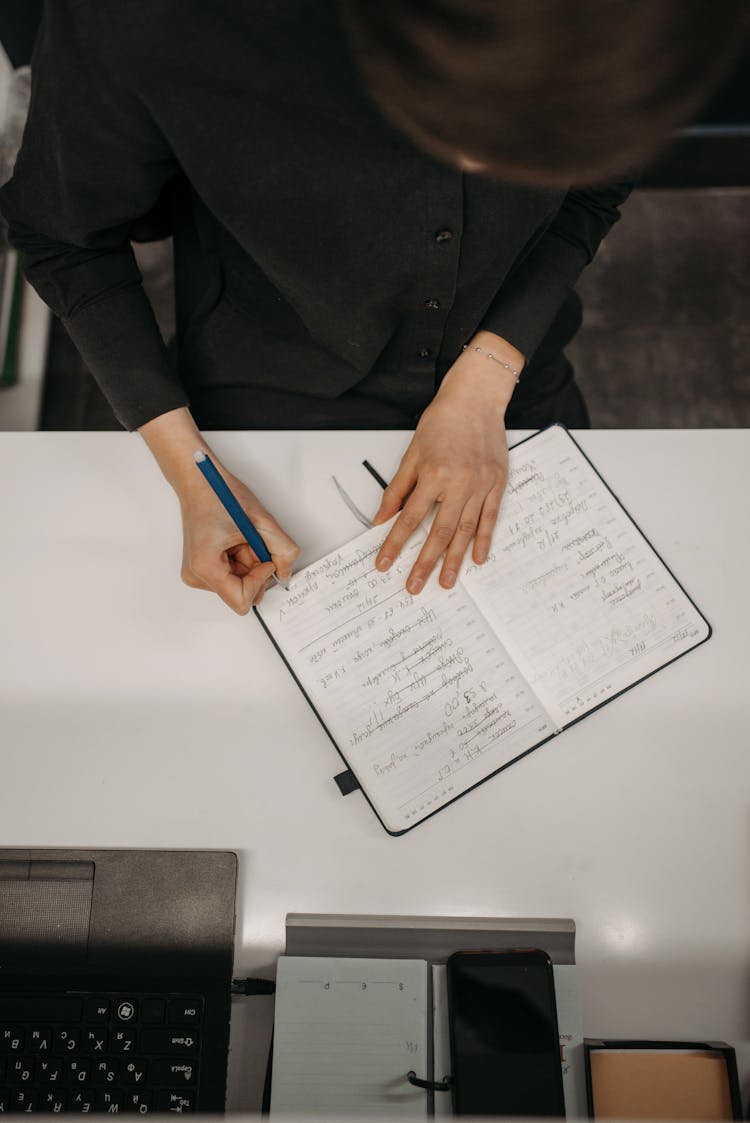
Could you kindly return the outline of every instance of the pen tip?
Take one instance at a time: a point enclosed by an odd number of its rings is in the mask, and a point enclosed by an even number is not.
[[[193,455],[196,463],[200,463],[206,459],[206,454],[201,450],[196,450]]]

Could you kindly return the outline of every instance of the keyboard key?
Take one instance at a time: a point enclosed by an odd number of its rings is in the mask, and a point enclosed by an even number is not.
[[[195,1111],[195,1095],[193,1091],[180,1091],[163,1091],[158,1093],[156,1104],[157,1111],[169,1111],[178,1113]]]
[[[117,1081],[119,1068],[118,1061],[108,1059],[104,1059],[96,1062],[93,1072],[93,1078],[95,1083],[100,1084],[114,1085]]]
[[[197,1053],[199,1046],[198,1033],[184,1030],[176,1030],[161,1028],[149,1028],[141,1031],[140,1040],[140,1049],[141,1053],[156,1054],[187,1055]]]
[[[126,1054],[134,1055],[136,1050],[136,1045],[137,1033],[135,1029],[116,1029],[111,1032],[110,1039],[110,1050],[118,1054],[128,1055]]]
[[[89,1023],[104,1023],[109,1020],[111,1009],[111,1000],[105,997],[95,997],[87,1000],[86,1005],[85,1020]]]
[[[0,995],[0,1023],[14,1025],[22,1021],[28,1024],[45,1025],[51,1022],[75,1022],[80,1021],[82,1009],[82,1000],[77,998],[32,995],[28,996]]]
[[[187,1061],[157,1060],[152,1063],[152,1077],[151,1082],[156,1085],[168,1085],[172,1087],[177,1086],[181,1088],[186,1085],[195,1083],[196,1073],[196,1066]]]
[[[137,1013],[137,1005],[134,1000],[128,999],[121,999],[116,1001],[114,1013],[114,1017],[116,1021],[127,1023],[135,1021]]]
[[[108,1041],[109,1039],[107,1029],[98,1028],[91,1030],[85,1030],[82,1042],[82,1051],[88,1054],[103,1054],[107,1052]]]
[[[122,1093],[122,1111],[143,1114],[150,1112],[152,1109],[153,1098],[151,1093],[140,1091],[130,1091]]]
[[[138,1060],[136,1061],[129,1061],[125,1066],[123,1070],[123,1081],[127,1084],[132,1085],[147,1084],[147,1079],[148,1067],[145,1061]]]
[[[10,1092],[9,1103],[9,1110],[12,1112],[31,1112],[37,1107],[38,1101],[38,1097],[37,1093],[29,1089],[21,1089]]]
[[[165,1000],[157,998],[146,998],[141,1001],[141,1023],[151,1025],[164,1023],[166,1005]]]
[[[42,1053],[51,1051],[52,1043],[52,1030],[49,1028],[31,1028],[28,1034],[27,1045],[28,1051],[34,1053]]]
[[[171,1000],[169,1007],[169,1023],[175,1025],[192,1025],[200,1023],[201,1011],[201,999],[198,997],[188,997],[183,999]]]
[[[18,1027],[2,1027],[0,1030],[0,1053],[18,1053],[24,1050],[25,1035],[23,1028]]]
[[[93,1112],[96,1107],[96,1100],[93,1090],[86,1090],[74,1091],[70,1093],[69,1103],[71,1111],[84,1112]]]
[[[65,1054],[76,1053],[80,1049],[82,1037],[79,1027],[67,1027],[62,1029],[56,1030],[53,1039],[53,1049],[56,1054]]]
[[[64,1060],[56,1058],[39,1058],[36,1063],[36,1072],[38,1081],[44,1083],[62,1083],[65,1063]]]
[[[29,1058],[19,1058],[9,1062],[7,1079],[9,1084],[24,1084],[32,1082],[34,1074],[34,1061]]]
[[[121,1093],[113,1090],[102,1090],[97,1093],[96,1098],[96,1111],[106,1113],[118,1113],[121,1105]]]
[[[86,1059],[81,1058],[68,1061],[66,1067],[66,1082],[70,1085],[76,1086],[88,1084],[91,1080],[92,1070],[92,1062]]]
[[[67,1106],[67,1095],[64,1091],[54,1090],[42,1094],[39,1103],[39,1109],[45,1112],[60,1113],[65,1111]]]

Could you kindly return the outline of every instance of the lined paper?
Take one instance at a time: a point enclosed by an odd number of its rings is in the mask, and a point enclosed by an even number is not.
[[[428,1109],[426,1092],[411,1085],[405,1077],[409,1069],[424,1076],[428,1059],[427,965],[418,960],[337,959],[310,957],[280,957],[278,964],[273,1052],[271,1114],[338,1114],[424,1118]]]
[[[501,634],[520,669],[560,728],[707,638],[706,622],[564,429],[552,427],[512,451],[510,476],[490,558],[484,566],[467,566],[462,576],[463,583],[494,628]]]
[[[404,830],[554,732],[553,724],[510,656],[463,588],[440,589],[435,573],[417,598],[405,592],[405,580],[423,541],[423,535],[414,535],[388,573],[378,573],[373,562],[389,528],[376,527],[298,574],[287,592],[278,586],[266,592],[260,612],[293,670],[388,830]]]

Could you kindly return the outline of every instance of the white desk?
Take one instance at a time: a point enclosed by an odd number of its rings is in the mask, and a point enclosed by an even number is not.
[[[750,553],[750,431],[582,432],[581,443],[715,628],[713,639],[401,838],[388,837],[358,792],[342,798],[331,778],[343,765],[255,619],[233,616],[215,597],[185,588],[178,579],[180,547],[178,507],[138,438],[124,434],[0,434],[0,738],[0,845],[226,847],[242,852],[236,970],[269,971],[282,947],[287,911],[574,917],[586,1033],[590,1035],[725,1038],[737,1046],[745,1100],[750,1074],[750,680],[747,560]],[[360,505],[374,511],[380,490],[359,463],[366,455],[384,475],[392,474],[407,438],[403,433],[216,434],[215,448],[257,491],[302,546],[306,563],[360,530],[329,480],[333,471]],[[268,1000],[247,1000],[232,1025],[235,1058],[254,1046],[252,1009],[269,1008]],[[233,1061],[229,1106],[253,1108],[251,1093]]]

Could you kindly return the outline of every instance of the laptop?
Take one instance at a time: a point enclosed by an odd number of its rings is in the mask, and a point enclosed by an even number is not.
[[[103,1113],[224,1112],[228,1056],[237,866],[235,853],[214,851],[0,849],[0,1112],[98,1112]]]

